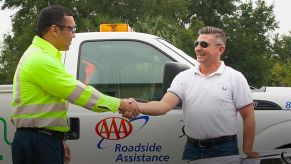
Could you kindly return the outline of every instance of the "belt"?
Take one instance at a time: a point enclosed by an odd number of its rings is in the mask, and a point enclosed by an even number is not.
[[[214,147],[215,145],[219,145],[223,143],[233,141],[237,141],[237,136],[235,135],[231,135],[229,136],[224,136],[216,138],[209,139],[199,140],[193,138],[187,137],[187,143],[194,145],[192,146],[197,146],[201,148],[206,147],[204,148],[209,147]]]
[[[50,130],[43,128],[32,128],[28,127],[26,128],[17,128],[17,131],[30,131],[42,133],[55,138],[65,140],[66,138],[66,133],[57,131]]]

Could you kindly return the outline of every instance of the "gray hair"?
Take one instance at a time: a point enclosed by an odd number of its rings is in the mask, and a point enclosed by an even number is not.
[[[210,26],[206,26],[202,28],[201,28],[198,33],[199,35],[202,34],[215,34],[216,38],[218,43],[224,45],[226,44],[226,35],[224,31],[222,29]]]

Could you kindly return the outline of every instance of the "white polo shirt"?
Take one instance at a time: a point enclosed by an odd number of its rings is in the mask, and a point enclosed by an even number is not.
[[[199,64],[193,69],[189,69],[178,74],[174,79],[168,91],[173,93],[179,97],[182,102],[182,107],[185,120],[185,133],[190,137],[197,139],[203,139],[214,138],[227,135],[235,135],[238,131],[238,126],[237,115],[239,109],[253,102],[250,88],[244,76],[239,72],[225,65],[221,60],[221,64],[217,71],[206,77],[199,71]]]

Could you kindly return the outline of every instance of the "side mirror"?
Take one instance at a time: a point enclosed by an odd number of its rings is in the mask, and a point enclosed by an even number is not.
[[[181,72],[190,68],[190,67],[184,64],[183,64],[176,62],[167,62],[164,67],[163,85],[163,93],[164,95],[167,91],[176,75]]]

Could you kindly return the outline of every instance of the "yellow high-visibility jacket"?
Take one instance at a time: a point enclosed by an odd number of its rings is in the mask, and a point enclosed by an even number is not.
[[[120,105],[120,99],[105,95],[90,86],[87,86],[77,80],[70,74],[66,71],[62,62],[61,52],[57,50],[54,46],[45,40],[37,36],[35,36],[30,46],[21,58],[14,76],[13,83],[13,100],[12,105],[14,106],[14,110],[11,116],[11,120],[16,128],[25,127],[47,128],[47,129],[64,132],[69,131],[69,125],[67,115],[68,105],[67,101],[91,110],[95,112],[103,112],[108,111],[117,112]]]

